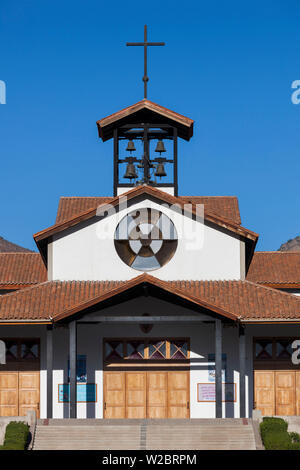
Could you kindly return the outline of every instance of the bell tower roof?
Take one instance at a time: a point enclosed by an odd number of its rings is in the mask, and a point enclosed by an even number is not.
[[[132,124],[150,122],[157,124],[157,128],[161,124],[166,124],[173,128],[176,128],[179,137],[187,141],[193,136],[193,120],[189,118],[171,110],[153,102],[147,99],[144,99],[136,103],[99,120],[97,124],[99,136],[103,141],[107,141],[113,137],[114,129],[118,128],[119,129],[124,126]]]

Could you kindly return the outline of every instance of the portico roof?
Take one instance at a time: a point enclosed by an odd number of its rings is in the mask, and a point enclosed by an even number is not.
[[[201,307],[225,319],[242,322],[282,322],[287,321],[300,322],[300,297],[256,284],[251,282],[234,280],[226,281],[164,281],[147,274],[143,274],[128,281],[49,281],[0,297],[0,323],[34,323],[39,322],[50,323],[65,320],[80,312],[113,298],[118,301],[118,296],[125,292],[129,293],[135,287],[145,285],[154,286],[167,294],[171,294],[186,301],[197,308]]]

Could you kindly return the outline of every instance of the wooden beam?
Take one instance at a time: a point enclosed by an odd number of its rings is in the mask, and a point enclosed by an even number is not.
[[[175,322],[195,322],[199,323],[205,321],[211,321],[212,319],[209,315],[190,316],[186,315],[186,316],[132,316],[101,316],[87,315],[78,321],[81,323],[89,322],[114,323],[135,323],[142,324],[157,323],[168,322],[166,323]]]
[[[53,329],[51,326],[47,326],[47,334],[46,338],[47,338],[46,344],[47,354],[47,419],[52,418],[53,404]]]
[[[222,418],[222,322],[220,319],[216,319],[215,324],[215,390],[216,418]]]
[[[75,320],[69,324],[69,352],[70,374],[70,418],[77,418],[77,391],[76,376],[77,354],[77,324]]]
[[[240,388],[239,386],[240,392],[240,418],[242,418],[246,417],[246,406],[245,402],[246,394],[245,380],[246,364],[246,347],[245,334],[245,330],[241,325],[239,328],[239,356],[240,362],[239,369],[240,375],[239,373]]]

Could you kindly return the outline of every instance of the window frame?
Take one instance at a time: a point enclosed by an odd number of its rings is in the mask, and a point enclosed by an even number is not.
[[[109,337],[105,337],[103,340],[103,363],[107,365],[112,363],[123,364],[135,363],[136,364],[155,363],[160,364],[164,362],[172,363],[189,362],[190,358],[190,338],[186,337],[151,337],[149,338],[139,337],[121,338]],[[123,343],[123,358],[117,359],[113,359],[107,360],[105,353],[105,346],[107,342],[114,342],[114,341]],[[158,342],[161,341],[166,341],[166,358],[156,359],[152,359],[149,355],[149,344],[152,342]],[[127,344],[133,341],[139,341],[144,343],[144,358],[138,359],[132,359],[128,357]],[[177,342],[181,341],[187,343],[187,352],[186,357],[181,359],[171,358],[170,352],[171,348],[171,341]]]
[[[300,337],[288,336],[280,336],[268,337],[264,336],[262,337],[253,337],[253,359],[254,363],[260,364],[269,363],[276,363],[280,362],[280,363],[284,362],[289,363],[291,362],[291,357],[289,358],[281,358],[276,356],[276,352],[277,344],[280,341],[290,341],[291,343],[296,340],[300,340]],[[267,341],[271,343],[272,343],[272,356],[273,357],[264,359],[258,358],[256,356],[256,343],[259,341]]]

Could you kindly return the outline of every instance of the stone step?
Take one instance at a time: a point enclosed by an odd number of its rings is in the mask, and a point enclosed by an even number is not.
[[[141,448],[141,433],[142,425],[146,433],[146,449],[155,450],[244,450],[255,449],[255,443],[254,434],[251,422],[243,424],[243,420],[213,420],[215,422],[204,420],[174,420],[170,421],[162,420],[145,420],[119,421],[109,420],[104,424],[99,425],[99,420],[89,420],[85,422],[81,420],[39,420],[36,430],[33,450],[136,450]]]

